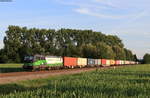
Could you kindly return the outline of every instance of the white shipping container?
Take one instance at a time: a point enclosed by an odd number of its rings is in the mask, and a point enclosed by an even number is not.
[[[122,66],[124,63],[124,61],[122,60],[120,60]]]
[[[63,58],[61,57],[51,56],[47,56],[45,57],[47,64],[54,64],[59,63],[63,63]]]
[[[111,65],[110,60],[106,60],[106,66],[110,66]]]
[[[77,58],[77,65],[80,66],[86,66],[87,64],[87,59],[85,58]]]
[[[95,59],[95,65],[98,66],[99,64],[99,59]]]
[[[100,66],[101,64],[101,59],[95,59],[96,63],[96,65]]]

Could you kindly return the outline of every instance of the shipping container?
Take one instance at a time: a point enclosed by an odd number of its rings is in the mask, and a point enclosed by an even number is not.
[[[125,65],[125,60],[123,60],[123,65]]]
[[[134,65],[136,63],[133,61],[131,61],[131,64]]]
[[[59,66],[63,66],[63,58],[62,57],[52,56],[47,56],[45,57],[47,65],[47,66],[52,67]]]
[[[87,61],[87,66],[91,66],[92,67],[96,65],[95,63],[95,59],[92,59],[88,58]]]
[[[101,59],[102,66],[110,66],[110,60],[106,59]]]
[[[98,66],[98,59],[94,59],[95,61],[95,66]]]
[[[122,60],[121,59],[121,64],[124,65],[124,61]]]
[[[120,61],[119,60],[115,60],[115,65],[120,65]]]
[[[106,66],[110,66],[111,64],[110,60],[107,59],[106,62]]]
[[[116,60],[118,61],[118,65],[122,65],[122,60]]]
[[[95,64],[96,66],[100,66],[101,64],[101,59],[95,59]]]
[[[128,65],[130,64],[129,61],[125,61],[125,64]]]
[[[125,60],[122,61],[123,65],[125,65]]]
[[[132,65],[132,61],[130,61],[131,66]]]
[[[87,64],[87,58],[77,58],[77,66],[81,67],[85,67]]]
[[[123,61],[126,63],[123,64],[127,65],[127,61]]]
[[[110,60],[110,65],[115,65],[115,60]]]
[[[123,65],[123,61],[121,59],[120,61],[120,65]]]
[[[101,60],[102,59],[98,59],[98,64],[101,65],[102,65]]]
[[[132,64],[130,60],[129,62],[130,66]]]
[[[122,61],[120,60],[119,59],[119,64],[122,65]]]
[[[122,65],[121,60],[117,60],[119,61],[119,65]]]
[[[101,65],[104,66],[106,65],[106,59],[101,59]]]
[[[76,67],[77,65],[77,58],[71,57],[64,57],[64,61],[62,62],[64,62],[64,66],[69,67]]]
[[[130,61],[127,61],[128,66],[130,63]]]

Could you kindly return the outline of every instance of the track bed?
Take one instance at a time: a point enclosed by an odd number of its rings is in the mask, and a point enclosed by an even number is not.
[[[8,73],[4,73],[0,74],[0,84],[12,83],[13,82],[25,80],[31,80],[41,78],[45,78],[51,76],[65,75],[68,74],[74,74],[83,72],[95,70],[97,68],[79,68],[81,69],[77,68],[79,69],[68,69],[58,70],[44,71],[30,72],[18,72]]]
[[[51,76],[56,76],[70,74],[74,74],[83,72],[90,71],[98,69],[104,69],[111,68],[122,67],[126,67],[124,66],[112,66],[110,67],[98,67],[88,68],[84,68],[68,69],[56,70],[44,71],[28,72],[19,72],[5,73],[1,73],[0,76],[0,84],[13,83],[18,81],[29,80],[37,79],[41,78],[45,78]]]

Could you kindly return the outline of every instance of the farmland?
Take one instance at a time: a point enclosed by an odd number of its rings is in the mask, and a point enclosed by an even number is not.
[[[47,78],[45,79],[31,80],[20,82],[9,84],[0,85],[0,96],[3,98],[29,98],[27,97],[40,98],[42,97],[47,98],[58,98],[56,97],[67,98],[73,97],[84,98],[82,97],[89,98],[93,97],[100,98],[108,98],[112,97],[114,98],[118,97],[122,98],[133,97],[141,97],[145,98],[149,96],[150,84],[150,65],[137,65],[135,66],[119,67],[112,69],[99,69],[89,72],[79,73],[81,74],[68,75],[53,77]]]
[[[19,72],[24,71],[22,68],[22,64],[0,64],[0,73],[4,73],[13,72]]]

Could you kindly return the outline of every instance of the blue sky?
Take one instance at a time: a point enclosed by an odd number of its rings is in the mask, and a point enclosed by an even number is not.
[[[135,53],[141,58],[146,52],[150,52],[150,18],[149,20],[150,14],[150,6],[149,8],[150,1],[148,0],[13,0],[13,2],[0,2],[0,46],[2,49],[3,45],[3,38],[6,34],[4,33],[7,29],[8,25],[14,25],[31,27],[44,28],[48,28],[57,29],[62,28],[85,29],[91,29],[95,31],[100,31],[106,34],[111,34],[119,36],[123,41],[125,45],[125,47],[130,49]]]

